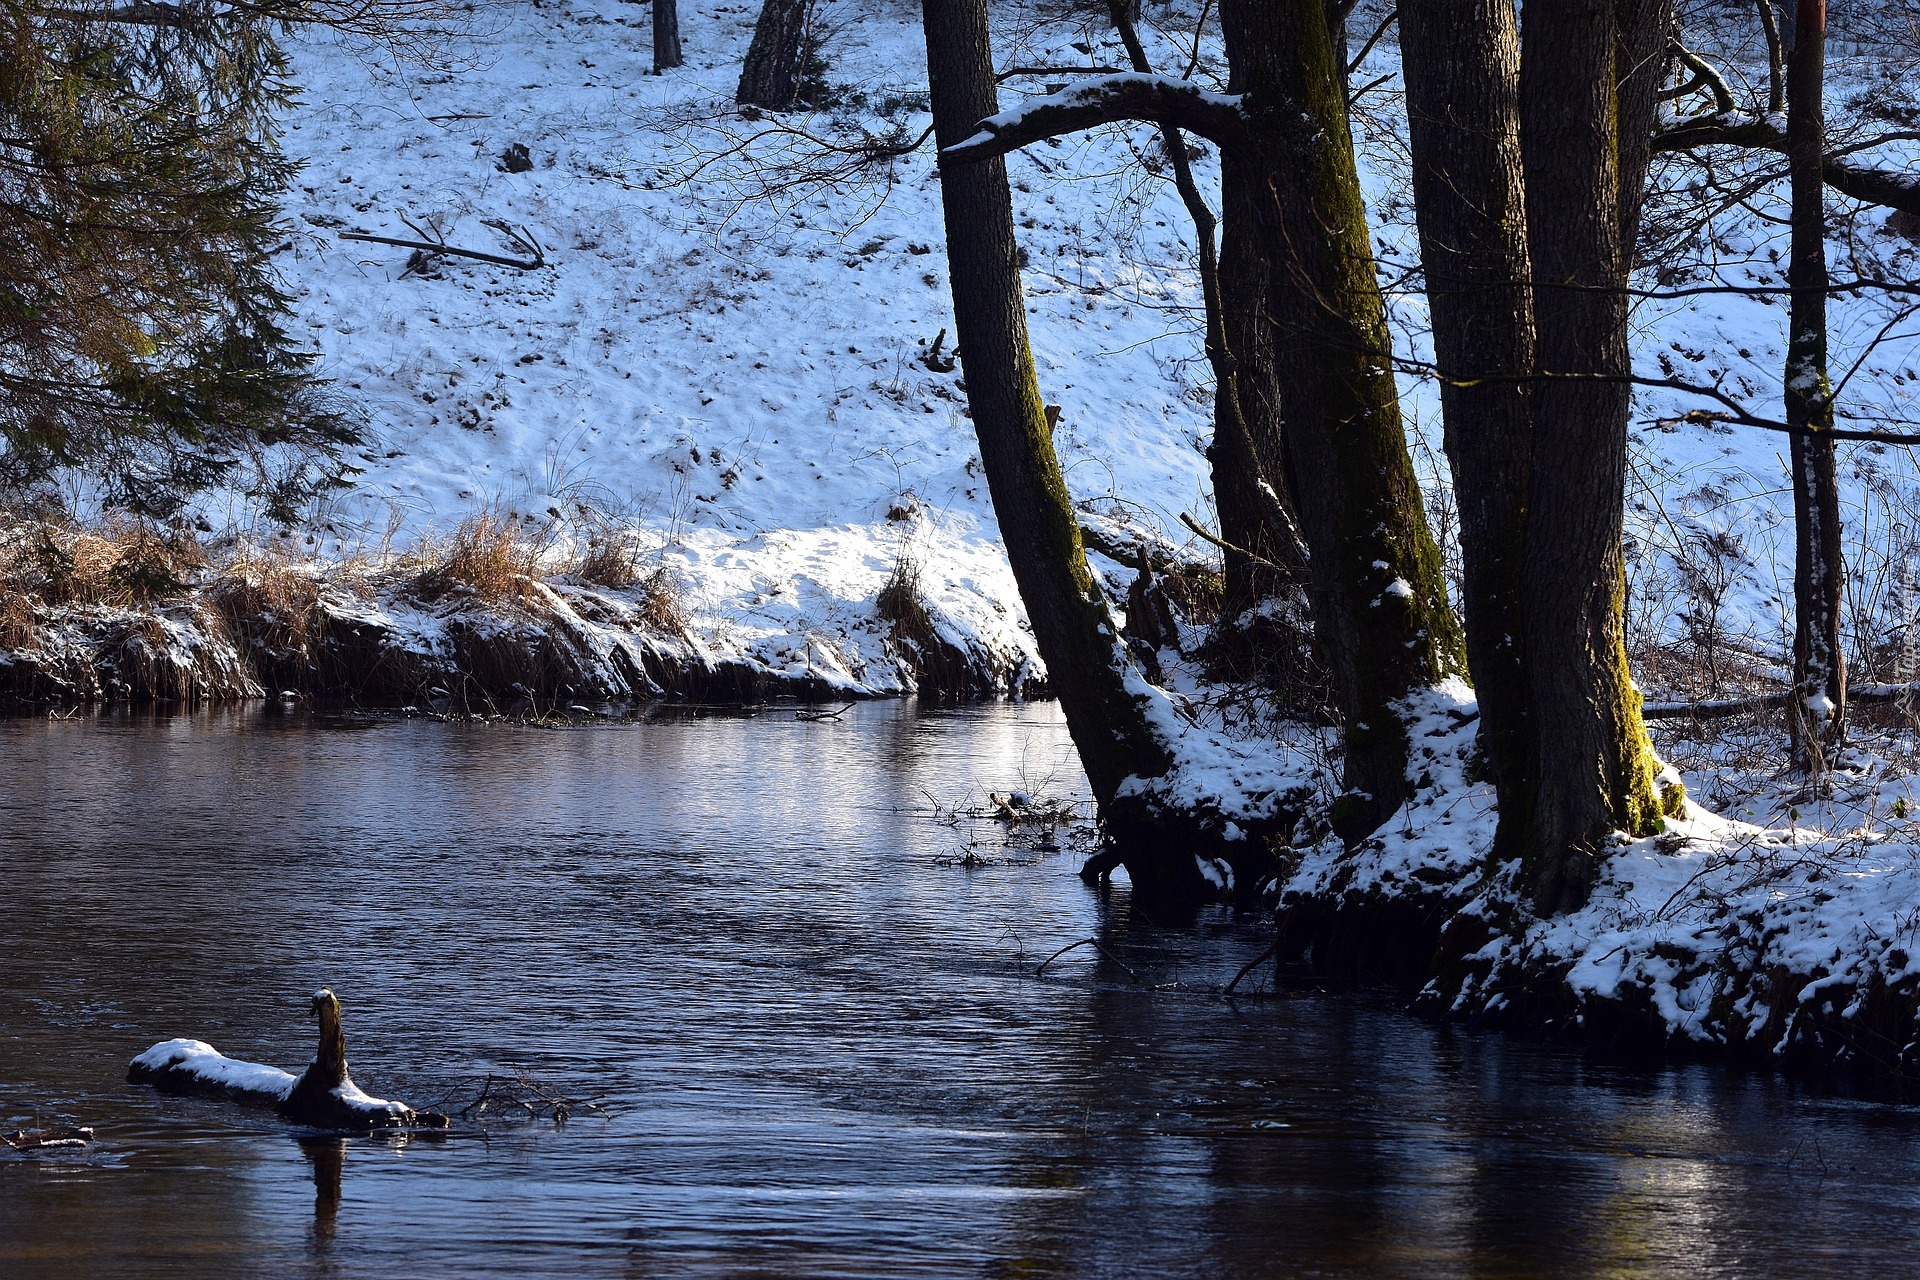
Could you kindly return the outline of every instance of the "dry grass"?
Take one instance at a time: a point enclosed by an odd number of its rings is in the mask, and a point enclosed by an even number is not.
[[[320,583],[314,575],[285,556],[258,549],[248,549],[229,566],[208,592],[208,598],[245,649],[258,649],[275,658],[309,658],[321,643],[325,632],[325,613],[320,604]]]
[[[580,581],[615,589],[627,588],[638,581],[641,575],[630,540],[611,529],[600,529],[590,535],[574,574]]]
[[[164,530],[140,521],[118,519],[89,528],[50,522],[16,528],[0,560],[0,575],[7,587],[50,604],[134,606],[184,594],[193,575],[207,563],[199,542],[185,530]]]
[[[522,598],[528,596],[539,577],[546,531],[530,537],[522,522],[508,512],[488,506],[465,518],[445,545],[435,565],[422,576],[422,584],[432,596],[463,587],[485,602]]]
[[[637,604],[640,621],[650,630],[683,638],[690,629],[691,620],[686,597],[686,586],[679,573],[671,566],[663,564],[651,571],[640,582]]]
[[[0,649],[18,651],[32,648],[36,638],[35,618],[32,599],[24,592],[8,589],[0,589]]]
[[[917,645],[926,645],[934,639],[935,631],[922,591],[920,566],[916,557],[904,547],[896,555],[893,569],[876,596],[875,609],[879,617],[891,623],[895,639],[910,641]]]

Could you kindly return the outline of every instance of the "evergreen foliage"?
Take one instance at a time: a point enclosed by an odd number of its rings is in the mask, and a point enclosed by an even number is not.
[[[87,478],[105,502],[150,515],[168,514],[194,491],[219,482],[244,462],[281,518],[305,495],[342,477],[341,449],[356,439],[353,427],[323,404],[309,354],[296,349],[285,329],[288,305],[270,258],[287,236],[276,203],[295,170],[277,146],[274,117],[294,96],[277,36],[281,15],[195,3],[80,9],[55,8],[39,0],[0,0],[0,417],[0,481],[20,489],[66,470]]]

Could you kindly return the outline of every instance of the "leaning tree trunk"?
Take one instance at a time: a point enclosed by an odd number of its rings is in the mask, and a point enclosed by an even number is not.
[[[1230,59],[1245,93],[1254,223],[1268,251],[1271,278],[1267,298],[1281,387],[1285,471],[1308,548],[1315,627],[1345,723],[1345,787],[1334,813],[1335,829],[1351,843],[1376,830],[1408,796],[1407,739],[1401,701],[1458,667],[1461,643],[1405,442],[1382,304],[1331,36],[1320,0],[1222,0],[1221,17]]]
[[[653,0],[652,28],[653,48],[653,67],[656,74],[683,65],[684,61],[680,39],[677,6],[677,0]]]
[[[1519,120],[1520,44],[1513,0],[1401,0],[1398,10],[1413,164],[1412,177],[1444,419],[1444,438],[1459,512],[1467,657],[1481,708],[1479,738],[1499,797],[1495,858],[1518,856],[1531,833],[1536,746],[1529,710],[1523,615],[1527,499],[1532,462],[1533,323]]]
[[[1624,242],[1621,131],[1631,137],[1642,122],[1623,116],[1615,43],[1622,33],[1611,0],[1561,0],[1526,7],[1522,27],[1521,108],[1528,236],[1535,283],[1534,463],[1530,480],[1524,578],[1528,686],[1538,751],[1527,881],[1537,910],[1544,915],[1580,906],[1590,891],[1604,834],[1610,829],[1647,830],[1661,817],[1654,758],[1640,714],[1641,698],[1629,676],[1624,644],[1622,535],[1627,422],[1631,405],[1626,296],[1630,247]]]
[[[1171,765],[1169,751],[1153,726],[1132,665],[1113,627],[1110,612],[1085,561],[1078,523],[1052,445],[1028,339],[1009,184],[1003,158],[951,163],[944,150],[976,133],[979,122],[997,111],[985,0],[923,0],[935,137],[943,151],[942,186],[958,348],[963,358],[967,398],[998,523],[1039,647],[1097,802],[1108,816],[1127,778],[1162,776]],[[1169,847],[1123,847],[1135,893],[1154,898],[1194,898],[1205,892],[1190,851]]]
[[[1827,355],[1825,227],[1823,94],[1826,0],[1800,0],[1787,67],[1787,138],[1791,184],[1790,333],[1785,375],[1785,410],[1790,436],[1796,532],[1794,683],[1792,725],[1794,764],[1812,774],[1823,770],[1826,751],[1843,741],[1846,692],[1845,668],[1839,632],[1843,569],[1833,429],[1834,413]]]
[[[812,0],[766,0],[756,25],[736,92],[736,103],[781,111],[792,109],[798,102],[803,75]]]

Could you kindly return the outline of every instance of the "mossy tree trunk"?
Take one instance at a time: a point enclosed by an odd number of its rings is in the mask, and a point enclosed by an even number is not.
[[[1843,569],[1837,486],[1832,389],[1828,371],[1826,297],[1829,280],[1826,259],[1824,180],[1824,70],[1826,0],[1799,0],[1787,64],[1787,137],[1791,190],[1790,300],[1789,343],[1785,372],[1785,409],[1788,425],[1798,430],[1790,438],[1796,533],[1794,678],[1793,745],[1795,765],[1811,773],[1822,770],[1827,751],[1843,742],[1847,679],[1839,632]]]
[[[1651,134],[1651,99],[1619,54],[1641,47],[1639,27],[1623,27],[1612,0],[1563,0],[1525,8],[1520,93],[1527,224],[1535,290],[1534,460],[1529,487],[1523,606],[1528,687],[1538,750],[1527,879],[1536,908],[1545,915],[1582,905],[1590,892],[1603,837],[1614,828],[1645,832],[1661,818],[1654,757],[1640,715],[1641,699],[1629,676],[1624,642],[1622,534],[1627,423],[1631,405],[1626,288],[1640,193],[1631,183],[1644,164],[1641,136]],[[1658,21],[1661,6],[1621,0],[1634,24]]]
[[[1250,215],[1268,257],[1267,303],[1276,367],[1287,372],[1279,388],[1284,471],[1307,545],[1316,632],[1345,724],[1345,794],[1336,806],[1335,827],[1350,842],[1373,832],[1407,798],[1407,736],[1399,705],[1408,692],[1431,684],[1461,665],[1461,641],[1405,443],[1384,315],[1331,34],[1320,0],[1223,0],[1222,25],[1247,119]]]
[[[1520,43],[1513,0],[1402,0],[1398,8],[1413,164],[1412,175],[1444,418],[1444,438],[1459,513],[1467,655],[1481,709],[1480,742],[1498,792],[1499,820],[1494,854],[1503,859],[1521,854],[1530,836],[1536,749],[1525,665],[1523,573],[1532,449],[1533,322],[1519,120]]]
[[[1134,670],[1084,556],[1078,524],[1051,441],[1028,338],[1011,199],[1004,160],[996,157],[975,163],[942,161],[942,190],[958,349],[962,354],[967,396],[993,504],[1021,596],[1094,795],[1110,821],[1123,783],[1129,778],[1164,775],[1172,759],[1149,717]],[[943,150],[976,133],[979,121],[997,111],[985,0],[923,0],[935,136]],[[1206,892],[1190,851],[1171,844],[1125,846],[1129,832],[1121,831],[1123,855],[1137,894],[1156,899],[1196,898]]]

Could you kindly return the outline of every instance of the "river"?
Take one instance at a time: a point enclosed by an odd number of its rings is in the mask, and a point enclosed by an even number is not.
[[[1012,788],[1065,796],[1084,793],[1057,710],[1039,704],[921,713],[908,704],[868,704],[816,723],[782,710],[569,729],[236,711],[0,721],[0,1127],[89,1123],[99,1136],[85,1152],[0,1153],[0,1275],[1061,1277],[1883,1275],[1920,1273],[1920,1109],[1810,1096],[1773,1081],[1691,1065],[1653,1073],[1607,1069],[1570,1052],[1431,1025],[1379,998],[1300,991],[1230,1003],[1215,992],[1268,941],[1269,926],[1221,913],[1177,929],[1134,918],[1123,883],[1102,897],[1078,882],[1074,853],[999,848],[1001,827],[934,813]],[[233,1103],[159,1096],[124,1083],[126,1059],[155,1041],[182,1035],[297,1071],[313,1052],[307,995],[322,984],[341,995],[355,1080],[378,1095],[458,1107],[492,1072],[600,1103],[566,1121],[487,1119],[436,1139],[314,1139]],[[1097,935],[1106,953],[1084,946],[1035,971],[1057,947]]]

